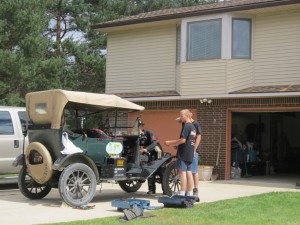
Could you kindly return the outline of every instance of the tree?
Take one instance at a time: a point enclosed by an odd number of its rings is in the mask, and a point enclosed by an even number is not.
[[[93,92],[104,92],[105,76],[105,58],[100,54],[101,44],[92,41],[100,37],[98,35],[88,35],[91,33],[90,20],[92,14],[95,13],[93,9],[94,1],[74,0],[55,0],[50,4],[47,11],[51,18],[51,23],[47,31],[47,36],[54,41],[53,50],[53,57],[62,57],[66,59],[66,64],[64,70],[65,75],[64,86],[66,86],[68,81],[70,89]]]
[[[57,88],[76,90],[100,92],[104,92],[104,86],[105,60],[97,51],[89,49],[88,40],[80,41],[76,41],[72,34],[77,35],[76,32],[83,33],[88,31],[90,26],[88,22],[88,7],[91,7],[83,1],[70,1],[60,0],[56,1],[46,0],[42,2],[38,0],[4,0],[0,2],[0,93],[1,97],[0,102],[1,105],[24,105],[24,97],[27,92],[34,91]]]
[[[47,47],[47,42],[42,35],[43,30],[48,21],[44,14],[44,6],[37,0],[2,0],[0,4],[0,85],[0,105],[22,105],[24,101],[24,96],[28,89],[27,86],[32,86],[30,80],[31,75],[34,74],[38,63],[44,59]],[[36,11],[33,15],[32,11]]]
[[[209,0],[172,0],[168,1],[164,0],[42,0],[0,0],[0,105],[24,105],[24,97],[27,92],[58,88],[73,90],[103,93],[105,89],[105,57],[99,52],[106,47],[106,34],[97,32],[91,28],[93,24],[150,11],[178,7],[188,6],[217,1]]]

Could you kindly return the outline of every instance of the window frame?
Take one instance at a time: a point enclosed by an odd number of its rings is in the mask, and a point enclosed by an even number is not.
[[[231,27],[231,59],[252,59],[252,40],[252,19],[248,18],[232,18]],[[234,48],[233,50],[234,42],[234,22],[235,20],[244,21],[248,21],[249,23],[249,30],[250,28],[249,35],[249,42],[250,40],[249,47],[249,56],[245,57],[240,57],[234,56]]]
[[[211,19],[201,20],[189,22],[187,22],[186,36],[187,34],[186,43],[186,61],[192,61],[209,60],[222,59],[222,42],[223,36],[222,32],[223,26],[222,22],[223,18],[220,17],[220,18]],[[198,58],[190,59],[189,56],[189,51],[190,37],[189,33],[190,29],[190,24],[201,23],[209,22],[210,21],[220,21],[220,37],[219,41],[220,49],[219,47],[218,57],[204,58],[206,59]]]

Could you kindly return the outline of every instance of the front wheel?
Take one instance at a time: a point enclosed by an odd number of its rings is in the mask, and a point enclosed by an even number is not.
[[[180,190],[180,185],[181,187],[180,180],[180,179],[178,171],[176,168],[176,161],[172,161],[172,162],[168,164],[163,174],[162,188],[163,188],[165,194],[169,195],[167,196],[172,196],[172,195]]]
[[[48,195],[51,190],[51,186],[48,184],[40,184],[35,181],[29,173],[28,175],[27,167],[25,166],[23,166],[20,171],[19,173],[18,180],[18,185],[19,189],[24,196],[30,199],[41,199]]]
[[[120,187],[126,192],[130,193],[138,191],[141,187],[142,185],[143,184],[138,181],[120,181],[118,182]]]
[[[86,205],[92,200],[95,194],[96,188],[96,177],[92,169],[88,166],[84,164],[80,163],[75,163],[68,166],[62,173],[59,180],[59,192],[63,200],[70,206],[74,207],[78,207]]]

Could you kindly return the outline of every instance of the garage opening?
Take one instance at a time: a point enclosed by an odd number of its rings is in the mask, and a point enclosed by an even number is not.
[[[231,165],[241,169],[241,176],[250,175],[254,176],[283,173],[294,174],[300,174],[300,112],[232,112],[232,121],[231,132],[232,136],[231,145]],[[237,175],[231,171],[231,176]]]

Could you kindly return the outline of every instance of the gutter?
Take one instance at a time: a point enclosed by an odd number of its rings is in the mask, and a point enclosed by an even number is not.
[[[300,97],[300,92],[285,92],[283,93],[250,93],[234,94],[230,94],[210,95],[197,95],[177,96],[173,96],[153,97],[147,97],[127,98],[123,98],[125,99],[134,102],[139,102],[144,101],[142,102],[157,101],[173,101],[184,100],[213,99],[225,99],[246,98],[266,98],[287,97]]]

